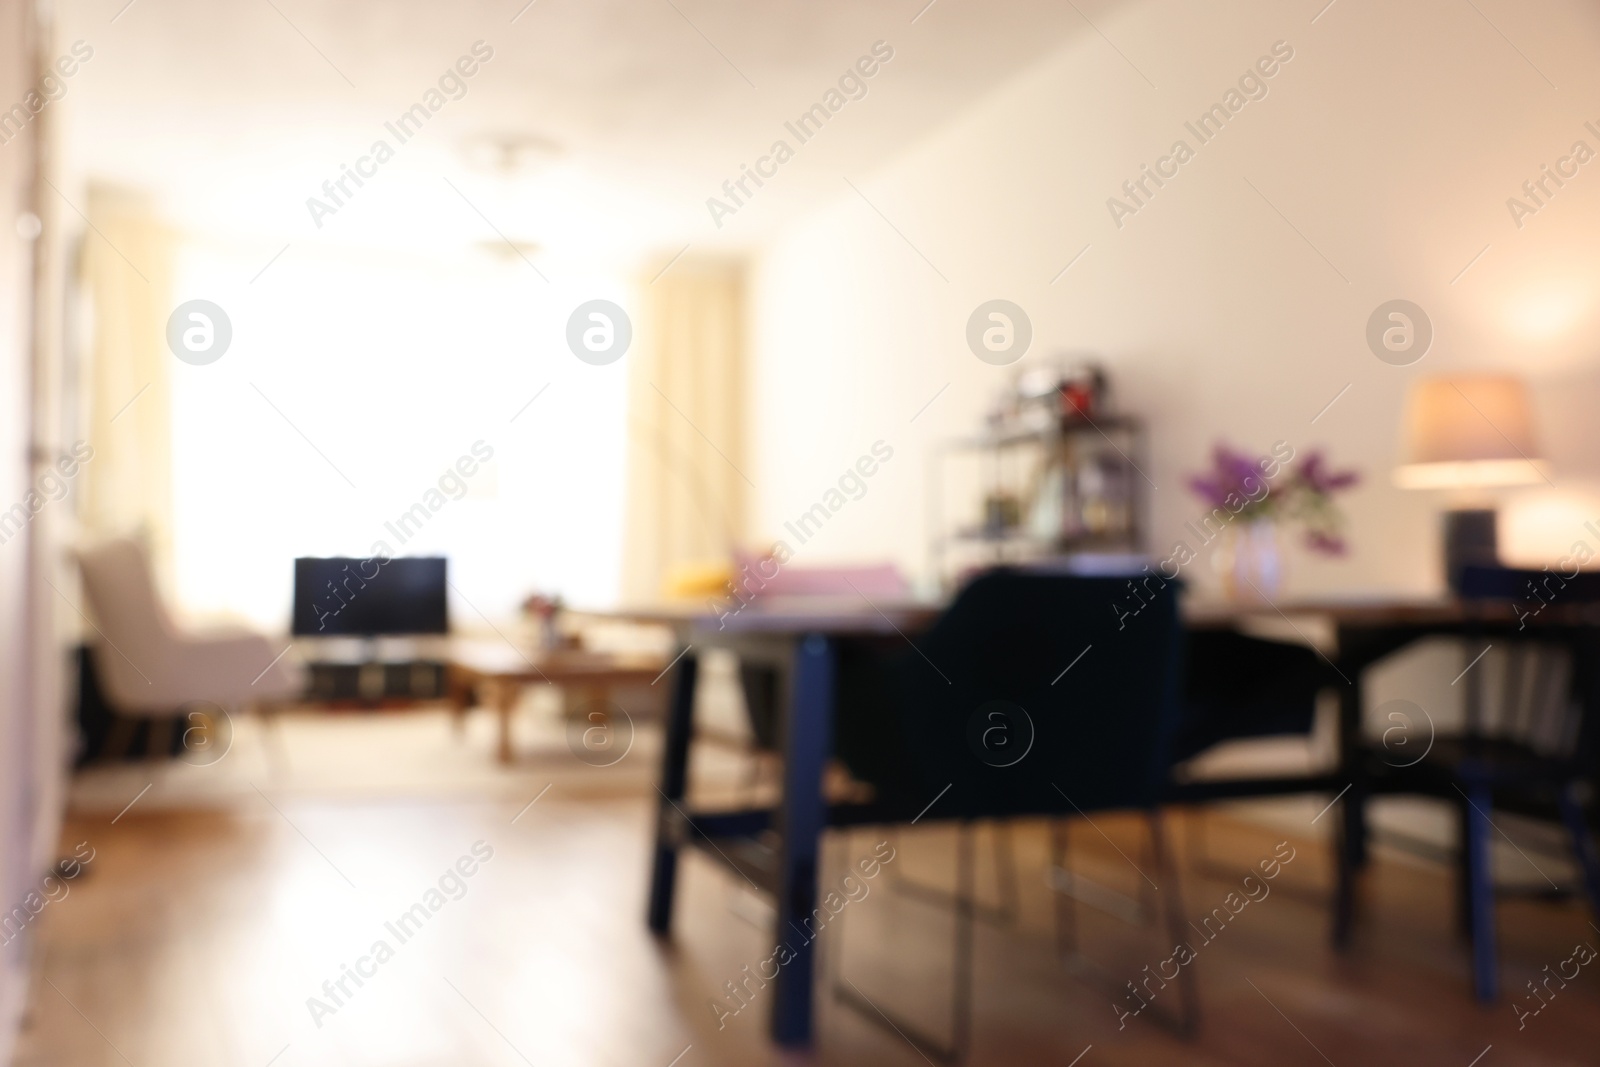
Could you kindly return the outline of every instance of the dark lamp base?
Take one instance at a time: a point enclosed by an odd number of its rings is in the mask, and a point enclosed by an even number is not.
[[[1447,585],[1452,592],[1459,592],[1462,567],[1469,565],[1495,566],[1498,562],[1497,541],[1497,517],[1494,509],[1464,509],[1448,511],[1443,516],[1443,556]]]

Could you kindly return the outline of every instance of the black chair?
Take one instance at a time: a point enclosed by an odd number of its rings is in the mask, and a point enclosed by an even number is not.
[[[1229,629],[1203,628],[1188,631],[1186,644],[1184,717],[1176,743],[1168,803],[1193,805],[1235,799],[1248,799],[1338,791],[1336,759],[1330,751],[1326,765],[1319,766],[1313,758],[1305,769],[1265,769],[1253,774],[1236,767],[1231,773],[1207,765],[1200,757],[1227,743],[1289,737],[1303,738],[1311,749],[1317,700],[1323,690],[1337,687],[1343,680],[1328,661],[1308,645],[1261,638]],[[1232,872],[1208,859],[1201,822],[1189,819],[1187,844],[1190,870],[1215,877],[1232,878]]]
[[[1465,672],[1466,727],[1460,736],[1435,737],[1425,756],[1398,768],[1375,752],[1369,755],[1369,772],[1383,793],[1417,793],[1442,798],[1457,806],[1462,843],[1457,856],[1459,919],[1472,944],[1474,988],[1479,1000],[1492,1001],[1498,992],[1494,886],[1490,866],[1490,842],[1499,832],[1492,817],[1496,809],[1558,822],[1566,829],[1591,910],[1600,921],[1600,861],[1593,843],[1586,803],[1592,800],[1597,767],[1596,711],[1600,708],[1600,629],[1583,616],[1588,605],[1600,600],[1600,575],[1586,574],[1565,581],[1546,572],[1468,565],[1461,572],[1460,595],[1480,610],[1485,624],[1466,633],[1466,655],[1494,650],[1501,685],[1497,700],[1488,693],[1489,663],[1473,661]],[[1508,601],[1515,625],[1505,622]]]
[[[1316,697],[1321,690],[1339,683],[1336,671],[1309,646],[1259,638],[1231,630],[1196,630],[1188,634],[1185,661],[1185,715],[1174,753],[1175,762],[1186,760],[1221,742],[1283,735],[1309,735],[1313,728]]]
[[[1181,719],[1183,637],[1177,610],[1177,583],[1151,579],[1132,593],[1128,581],[999,570],[976,578],[914,647],[870,641],[847,642],[840,650],[836,752],[856,777],[873,785],[878,822],[943,821],[959,823],[956,958],[952,1040],[946,1046],[895,1022],[926,1051],[949,1060],[964,1055],[971,1035],[972,829],[975,822],[1025,817],[1076,818],[1111,810],[1143,811],[1149,823],[1153,869],[1138,875],[1158,892],[1170,936],[1181,941],[1185,922],[1177,877],[1158,815]],[[1180,984],[1178,1027],[1192,1028],[1199,1008],[1190,968]],[[881,1013],[849,988],[835,984],[835,995],[875,1020]]]

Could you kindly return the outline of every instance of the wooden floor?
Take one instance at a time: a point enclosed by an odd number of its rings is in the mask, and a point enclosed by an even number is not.
[[[39,914],[33,1000],[18,1062],[24,1065],[171,1067],[342,1065],[639,1065],[651,1067],[808,1062],[767,1044],[764,991],[753,988],[748,1008],[728,1016],[723,984],[772,954],[769,909],[736,879],[697,857],[685,863],[674,942],[660,944],[645,933],[643,900],[653,793],[639,775],[543,773],[545,754],[523,765],[521,788],[426,790],[339,790],[267,781],[220,804],[139,802],[113,823],[115,808],[77,811],[68,821],[62,852],[84,842],[95,851],[85,876]],[[1118,1027],[1119,997],[1064,970],[1055,955],[1043,825],[1021,824],[1014,834],[1021,911],[1015,922],[978,925],[974,1064],[1112,1064],[1575,1065],[1600,1061],[1600,966],[1587,966],[1520,1030],[1511,1003],[1526,980],[1568,959],[1579,941],[1600,946],[1600,934],[1574,904],[1511,900],[1501,906],[1506,1000],[1487,1008],[1472,1001],[1444,872],[1379,857],[1370,879],[1357,947],[1342,957],[1327,947],[1325,824],[1287,831],[1216,814],[1205,818],[1206,861],[1196,858],[1185,813],[1171,813],[1180,847],[1184,914],[1198,923],[1285,839],[1296,852],[1262,901],[1248,904],[1194,960],[1204,1015],[1198,1037],[1184,1042],[1139,1016]],[[894,835],[895,860],[818,936],[827,964],[885,1010],[914,1016],[931,1032],[949,1027],[950,915],[897,887],[895,879],[951,883],[952,832],[937,826]],[[1109,815],[1072,827],[1075,868],[1131,895],[1146,887],[1143,823]],[[823,995],[815,1063],[918,1065],[924,1057],[897,1034]],[[1120,987],[1172,954],[1154,932],[1083,910],[1082,947]],[[365,956],[379,939],[394,950],[359,987],[349,980],[337,1011],[314,1020],[306,1002]],[[388,928],[477,848],[472,877],[445,880],[444,904],[402,943]],[[830,843],[827,882],[840,878],[839,861],[869,856],[885,836],[864,829]],[[978,853],[983,896],[997,899],[994,853],[986,836]],[[491,766],[487,728],[453,744],[482,747],[483,767]],[[1174,1005],[1175,986],[1155,996]],[[542,781],[556,783],[532,805]]]

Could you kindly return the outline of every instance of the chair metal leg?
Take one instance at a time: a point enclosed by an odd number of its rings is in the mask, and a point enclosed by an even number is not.
[[[974,828],[969,824],[964,824],[958,837],[958,887],[956,905],[954,983],[952,1002],[952,1019],[953,1025],[951,1049],[953,1060],[964,1061],[970,1047],[973,1011],[975,888]]]
[[[845,939],[844,934],[847,908],[834,917],[835,933],[830,940],[830,944],[822,947],[818,954],[818,968],[822,972],[826,987],[834,991],[841,983]],[[824,848],[830,856],[827,866],[830,870],[851,871],[850,857],[854,836],[849,827],[834,829],[826,836]]]
[[[1212,859],[1207,846],[1206,812],[1198,807],[1190,807],[1183,822],[1185,829],[1181,857],[1184,869],[1197,877],[1229,882],[1238,877],[1237,868]],[[1297,898],[1312,904],[1320,910],[1328,906],[1330,897],[1321,887],[1297,884],[1280,886],[1272,892]],[[1178,842],[1174,840],[1173,854],[1176,859],[1179,855]]]
[[[1470,901],[1472,925],[1472,951],[1475,994],[1480,1001],[1489,1002],[1497,998],[1498,973],[1495,934],[1495,906],[1490,857],[1490,839],[1491,825],[1489,816],[1492,800],[1489,788],[1475,784],[1467,793],[1469,803],[1467,839],[1464,843],[1470,881]]]
[[[1161,915],[1160,893],[1151,880],[1142,877],[1136,885],[1139,915],[1146,917],[1153,918]],[[1156,821],[1158,817],[1152,812],[1147,818],[1147,826],[1149,833],[1139,852],[1142,870],[1144,865],[1159,866],[1163,859],[1157,854],[1160,848],[1159,839],[1160,835]]]
[[[1056,879],[1052,884],[1057,892],[1057,943],[1064,962],[1080,979],[1097,986],[1115,1001],[1126,995],[1126,990],[1118,987],[1117,979],[1076,948],[1075,907],[1080,900],[1135,925],[1152,925],[1162,930],[1173,946],[1185,942],[1189,935],[1183,910],[1179,871],[1168,842],[1159,810],[1148,811],[1149,854],[1158,885],[1153,904],[1147,906],[1140,900],[1074,876],[1066,865],[1067,835],[1063,819],[1053,842],[1053,853],[1057,860]],[[1179,983],[1179,1006],[1176,1013],[1152,1006],[1150,1020],[1186,1038],[1197,1032],[1200,1014],[1197,979],[1192,966],[1180,966],[1178,975],[1167,980]]]
[[[1562,818],[1571,836],[1574,853],[1583,874],[1586,893],[1591,910],[1597,922],[1600,922],[1600,856],[1597,852],[1582,807],[1574,797],[1575,785],[1568,785],[1561,790],[1558,802]]]
[[[1179,873],[1168,845],[1160,811],[1151,811],[1148,818],[1151,841],[1151,851],[1158,884],[1168,887],[1158,892],[1163,901],[1168,936],[1174,945],[1183,943],[1187,936]],[[1178,980],[1180,1008],[1175,1022],[1180,1036],[1190,1037],[1198,1030],[1200,1011],[1197,977],[1192,966],[1181,967]]]
[[[1001,821],[992,824],[997,884],[1000,900],[996,906],[977,902],[975,890],[971,902],[977,919],[997,925],[1013,926],[1020,915],[1020,895],[1010,825]],[[888,885],[896,893],[947,906],[955,906],[958,895],[937,887],[926,885],[896,872],[888,876]]]
[[[975,903],[975,849],[973,824],[963,821],[957,829],[957,890],[954,896],[954,939],[950,1042],[945,1044],[927,1034],[916,1025],[893,1013],[889,1013],[859,992],[853,983],[838,973],[833,985],[833,997],[873,1023],[893,1030],[927,1057],[942,1063],[953,1064],[964,1061],[970,1050],[973,1017]]]
[[[1212,865],[1206,845],[1206,830],[1203,811],[1197,807],[1192,807],[1187,810],[1184,821],[1187,852],[1186,857],[1188,867],[1192,870],[1204,870]]]
[[[1008,924],[1014,924],[1020,916],[1020,892],[1012,829],[1009,822],[999,821],[992,826],[997,886],[1001,902],[998,914],[1002,921]]]
[[[1054,896],[1054,907],[1057,953],[1064,958],[1074,955],[1077,949],[1076,898],[1069,893],[1057,892]],[[1070,823],[1064,819],[1053,819],[1050,824],[1051,844],[1051,871],[1070,871]]]

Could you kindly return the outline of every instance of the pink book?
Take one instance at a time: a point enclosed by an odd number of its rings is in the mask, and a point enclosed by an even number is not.
[[[741,574],[748,565],[750,574],[760,576],[763,582],[761,596],[852,596],[859,594],[871,599],[904,600],[910,596],[909,582],[893,563],[865,565],[804,567],[792,563],[785,565],[740,553],[737,558]],[[778,572],[768,578],[775,566]]]

